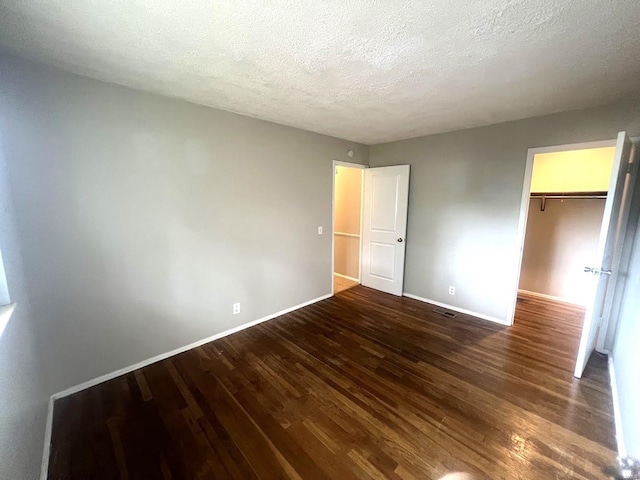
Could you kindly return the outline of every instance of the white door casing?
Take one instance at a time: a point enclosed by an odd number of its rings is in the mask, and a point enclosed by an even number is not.
[[[591,354],[594,349],[599,328],[606,328],[612,307],[615,287],[629,214],[631,200],[637,169],[631,167],[632,157],[637,150],[624,132],[620,132],[617,137],[616,148],[609,187],[604,212],[596,255],[593,264],[585,267],[586,271],[593,276],[593,288],[594,296],[586,311],[574,374],[577,379],[581,377]]]
[[[362,270],[361,279],[362,285],[396,295],[401,296],[403,291],[404,267],[405,255],[410,165],[365,169],[362,256]]]

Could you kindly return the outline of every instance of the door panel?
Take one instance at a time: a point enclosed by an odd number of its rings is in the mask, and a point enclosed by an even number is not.
[[[363,231],[362,285],[397,295],[402,295],[406,238],[407,213],[408,209],[409,165],[391,167],[371,168],[365,170]]]
[[[372,180],[372,187],[371,228],[378,231],[396,232],[397,226],[397,205],[398,177],[374,174]]]
[[[615,156],[612,168],[611,177],[600,234],[597,252],[593,264],[585,267],[585,271],[589,272],[593,277],[594,300],[587,308],[582,332],[574,376],[581,377],[591,354],[595,347],[597,335],[600,327],[605,328],[611,309],[624,238],[628,221],[630,205],[636,168],[629,168],[636,150],[625,132],[620,132],[617,139]]]
[[[370,269],[370,275],[376,276],[382,278],[382,279],[393,280],[394,276],[395,254],[396,246],[374,242],[371,242]]]

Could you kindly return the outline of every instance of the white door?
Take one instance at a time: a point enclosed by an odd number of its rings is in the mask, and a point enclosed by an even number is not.
[[[608,322],[608,317],[611,311],[616,280],[629,213],[631,199],[635,182],[636,168],[630,167],[636,150],[627,136],[625,132],[619,132],[617,140],[615,154],[596,256],[593,265],[585,266],[585,271],[593,276],[594,299],[587,309],[582,332],[574,376],[580,378],[595,347],[596,336],[600,327]]]
[[[364,196],[362,275],[362,285],[396,295],[402,296],[403,287],[409,184],[409,165],[365,169]]]

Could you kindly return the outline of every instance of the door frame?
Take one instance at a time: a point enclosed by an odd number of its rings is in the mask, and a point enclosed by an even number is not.
[[[512,326],[514,322],[518,295],[518,288],[520,279],[526,233],[526,228],[530,203],[531,187],[531,183],[535,154],[552,153],[595,148],[616,147],[617,137],[609,140],[576,143],[542,147],[529,148],[527,151],[526,163],[524,175],[521,201],[516,240],[517,249],[516,252],[517,257],[516,264],[515,276],[513,280],[514,287],[512,297],[507,314],[508,326]]]
[[[331,273],[331,295],[335,295],[334,287],[335,253],[335,187],[336,167],[340,166],[350,168],[361,169],[361,195],[360,218],[359,245],[359,250],[358,281],[361,282],[362,276],[362,240],[363,226],[364,204],[364,170],[370,166],[355,163],[333,160],[332,165],[332,178],[331,203],[332,207],[331,218]]]

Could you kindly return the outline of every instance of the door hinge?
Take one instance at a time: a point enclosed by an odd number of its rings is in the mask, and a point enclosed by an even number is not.
[[[625,173],[631,174],[635,165],[636,164],[632,162],[627,165],[627,172]]]

